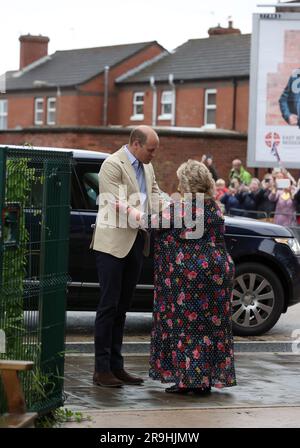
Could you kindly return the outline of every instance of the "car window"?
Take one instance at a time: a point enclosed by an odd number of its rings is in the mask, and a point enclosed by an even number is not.
[[[86,195],[89,208],[92,209],[97,209],[98,205],[99,186],[98,183],[98,173],[91,172],[87,172],[83,174],[82,180],[84,188],[84,191]]]
[[[79,162],[76,166],[76,176],[81,189],[83,198],[83,202],[80,208],[90,210],[97,210],[98,208],[99,183],[98,176],[102,162],[89,163],[85,163]]]

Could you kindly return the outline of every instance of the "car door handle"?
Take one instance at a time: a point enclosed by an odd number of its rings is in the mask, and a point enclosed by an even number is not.
[[[96,225],[95,223],[93,224],[91,224],[91,228],[94,229],[95,229]]]

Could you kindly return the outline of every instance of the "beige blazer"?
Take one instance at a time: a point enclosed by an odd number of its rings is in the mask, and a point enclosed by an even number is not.
[[[94,250],[108,253],[119,258],[123,258],[128,254],[132,247],[136,238],[139,229],[130,227],[122,228],[117,220],[114,226],[103,223],[103,218],[107,218],[108,203],[103,200],[106,194],[113,195],[114,199],[125,200],[133,207],[141,208],[131,199],[140,192],[135,171],[129,160],[124,147],[122,148],[108,157],[102,164],[99,174],[99,207],[95,229],[91,246]],[[148,201],[147,208],[148,214],[153,210],[157,210],[157,203],[154,208],[154,202],[160,196],[160,191],[155,178],[155,174],[151,163],[144,165],[145,177]],[[144,255],[149,256],[149,236],[148,232],[144,231],[145,240]]]

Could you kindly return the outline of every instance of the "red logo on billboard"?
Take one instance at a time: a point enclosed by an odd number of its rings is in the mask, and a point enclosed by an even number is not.
[[[281,141],[280,135],[278,133],[274,132],[269,132],[265,137],[265,141],[266,145],[270,148],[273,148],[274,146],[278,147]]]

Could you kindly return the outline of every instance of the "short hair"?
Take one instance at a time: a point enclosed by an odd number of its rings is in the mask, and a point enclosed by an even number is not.
[[[261,183],[259,179],[257,178],[253,178],[252,177],[251,182],[255,182],[260,186]]]
[[[177,176],[183,189],[184,193],[203,193],[213,197],[214,193],[214,188],[215,184],[211,174],[207,167],[202,163],[196,160],[189,160],[181,165],[180,166],[177,171]]]
[[[216,183],[216,186],[224,185],[225,187],[226,183],[225,180],[221,178],[217,179],[215,183]]]
[[[141,145],[144,145],[147,141],[147,136],[144,132],[137,128],[135,128],[131,131],[129,139],[129,143],[131,146],[134,142],[134,141],[138,140]]]

